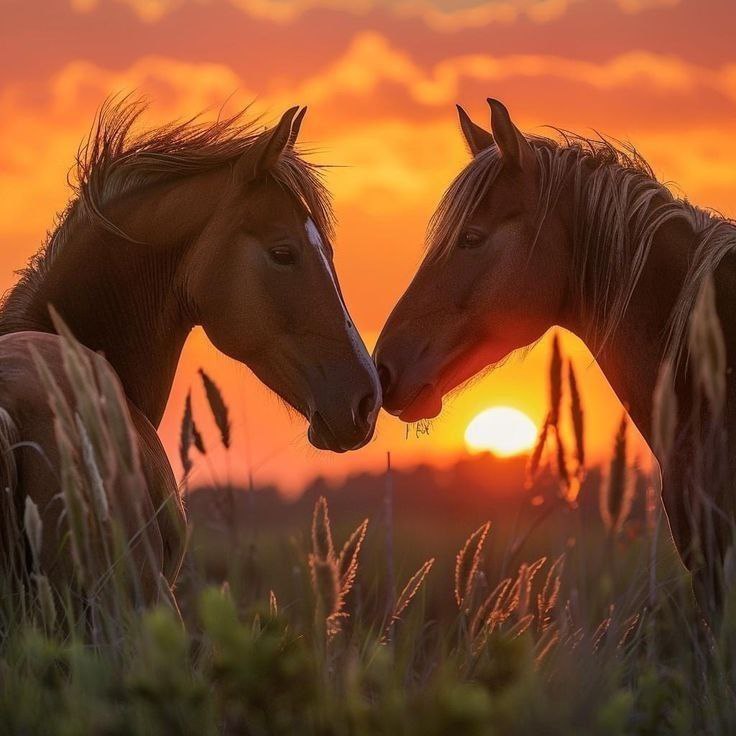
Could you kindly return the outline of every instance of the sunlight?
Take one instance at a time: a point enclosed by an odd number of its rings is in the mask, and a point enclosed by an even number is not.
[[[467,427],[464,437],[467,448],[471,453],[491,452],[497,456],[504,457],[512,456],[531,449],[534,445],[537,434],[537,428],[533,421],[524,413],[512,407],[498,406],[487,409],[476,415]]]

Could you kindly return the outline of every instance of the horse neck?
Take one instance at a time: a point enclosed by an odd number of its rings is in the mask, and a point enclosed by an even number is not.
[[[182,255],[204,226],[212,211],[214,183],[192,179],[178,184],[125,196],[106,213],[111,221],[138,243],[116,236],[99,223],[88,219],[72,225],[28,308],[26,329],[53,331],[48,311],[49,303],[54,306],[79,341],[90,349],[102,352],[117,374],[128,398],[156,428],[163,416],[183,345],[194,323],[183,289]]]
[[[562,324],[583,339],[591,350],[608,381],[643,436],[651,444],[653,395],[667,347],[667,339],[670,321],[688,271],[688,264],[697,245],[697,237],[685,216],[666,220],[655,232],[649,253],[629,303],[618,326],[610,335],[604,334],[602,327],[590,318],[596,311],[586,304],[575,304]],[[650,209],[660,207],[664,200],[657,197],[651,202]],[[593,247],[605,247],[604,243],[596,243]],[[683,401],[688,401],[689,397],[682,396]],[[682,382],[678,381],[678,390]]]

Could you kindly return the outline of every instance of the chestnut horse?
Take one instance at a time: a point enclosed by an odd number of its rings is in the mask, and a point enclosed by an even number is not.
[[[146,532],[161,572],[173,584],[182,561],[184,516],[174,476],[155,430],[162,418],[184,341],[194,326],[201,325],[216,348],[250,368],[261,380],[309,421],[308,439],[318,448],[341,452],[359,448],[371,439],[382,398],[374,366],[348,313],[333,265],[331,207],[317,168],[303,160],[293,149],[305,109],[291,108],[274,128],[261,131],[241,115],[211,123],[186,121],[135,135],[130,131],[143,108],[125,101],[103,105],[90,138],[78,155],[77,196],[67,208],[45,247],[32,259],[0,309],[0,403],[20,444],[14,455],[17,490],[14,500],[20,519],[26,495],[39,507],[43,530],[41,568],[56,584],[69,581],[71,562],[62,545],[65,525],[55,498],[59,492],[59,454],[49,402],[30,353],[32,348],[51,369],[70,402],[74,396],[62,369],[63,346],[50,315],[50,305],[96,361],[106,360],[122,386],[146,481],[135,491],[145,508]],[[158,582],[147,581],[151,599],[158,595]],[[131,540],[142,530],[126,529]]]
[[[663,499],[676,547],[692,574],[697,601],[705,611],[718,611],[723,599],[721,564],[731,543],[736,462],[736,329],[736,225],[673,197],[634,149],[562,132],[560,141],[520,133],[502,103],[489,98],[492,133],[477,125],[458,107],[462,130],[473,158],[448,189],[430,225],[428,251],[414,279],[386,322],[374,354],[383,388],[385,409],[408,422],[434,417],[441,411],[443,395],[512,352],[535,342],[554,324],[567,328],[585,341],[640,431],[658,455],[663,474]],[[689,319],[703,286],[716,286],[709,346],[715,356],[712,381],[723,386],[715,406],[705,412],[695,387],[696,361],[686,345],[693,343]],[[660,372],[673,376],[660,395],[670,397],[667,409],[676,413],[673,448],[658,447],[656,421],[653,427],[653,397]],[[703,456],[707,438],[719,441],[729,429],[718,470]],[[719,430],[707,430],[705,416],[721,418]]]

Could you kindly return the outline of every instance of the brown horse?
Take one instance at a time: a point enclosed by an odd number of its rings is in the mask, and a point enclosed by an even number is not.
[[[561,141],[520,134],[502,103],[489,98],[492,133],[473,123],[460,107],[460,124],[473,158],[448,189],[430,225],[428,251],[414,279],[386,322],[375,351],[386,409],[406,421],[435,417],[442,408],[442,397],[475,374],[539,339],[550,326],[561,325],[584,339],[646,440],[657,450],[663,473],[663,498],[676,546],[694,577],[695,590],[702,607],[717,611],[721,603],[720,564],[731,542],[733,511],[733,479],[736,468],[736,361],[736,228],[734,223],[674,198],[633,148],[619,147],[605,139],[590,140],[560,131]],[[716,386],[726,379],[715,406],[704,408],[694,387],[695,361],[686,348],[690,314],[712,275],[717,297],[715,303],[723,330],[710,329]],[[657,445],[653,423],[653,396],[663,364],[670,367],[670,408],[678,407],[674,445],[666,453]],[[720,445],[724,429],[731,429],[716,471],[705,444]],[[725,419],[714,432],[708,417]]]
[[[318,448],[341,452],[359,448],[371,439],[382,396],[375,369],[345,306],[332,261],[332,217],[329,199],[316,168],[299,157],[293,148],[306,109],[290,108],[275,127],[261,132],[241,115],[207,124],[193,120],[135,135],[130,132],[141,111],[140,104],[106,103],[78,160],[77,196],[66,209],[57,228],[5,298],[0,317],[0,402],[21,444],[15,454],[18,518],[26,495],[38,505],[43,526],[42,569],[58,583],[69,579],[71,560],[59,546],[65,532],[58,502],[60,459],[52,413],[31,349],[50,369],[73,407],[74,388],[63,374],[63,346],[50,316],[50,305],[87,350],[99,374],[100,353],[120,381],[137,441],[146,482],[135,491],[145,508],[146,532],[164,576],[173,583],[182,560],[183,511],[173,474],[155,430],[161,420],[185,339],[195,325],[201,325],[217,349],[248,366],[260,379],[309,421],[309,440]],[[128,526],[129,538],[141,531]]]

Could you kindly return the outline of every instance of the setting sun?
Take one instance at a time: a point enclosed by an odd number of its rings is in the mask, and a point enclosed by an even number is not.
[[[489,451],[497,456],[504,457],[515,455],[530,449],[534,446],[537,433],[537,428],[532,420],[524,413],[514,408],[500,406],[487,409],[477,415],[469,424],[465,432],[465,441],[469,451],[476,453]]]

